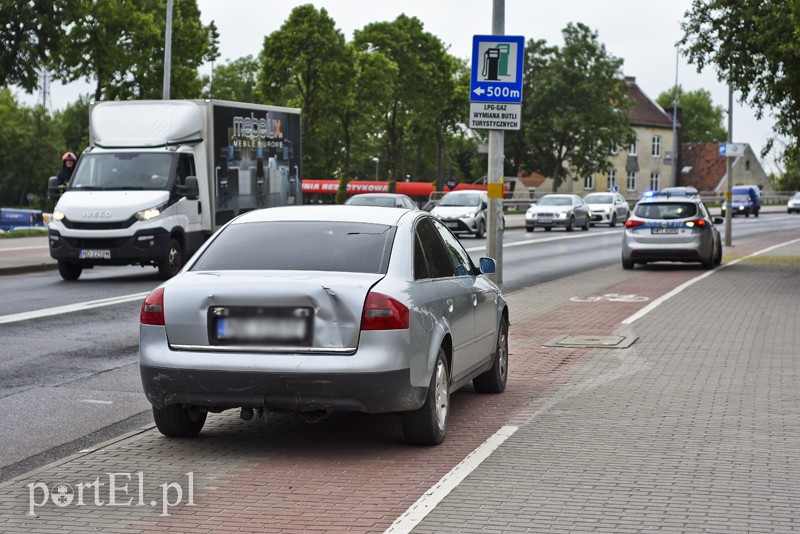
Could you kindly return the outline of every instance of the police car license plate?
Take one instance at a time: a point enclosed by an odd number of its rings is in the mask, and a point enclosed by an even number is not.
[[[79,255],[79,259],[111,259],[111,254],[110,250],[100,250],[93,249],[89,250],[80,250]]]
[[[658,227],[656,228],[652,228],[651,231],[652,234],[678,234],[678,228],[670,227]]]

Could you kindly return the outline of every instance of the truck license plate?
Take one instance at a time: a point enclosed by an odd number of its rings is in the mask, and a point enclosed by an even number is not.
[[[111,259],[111,254],[110,250],[98,250],[93,249],[89,250],[81,250],[79,254],[79,259]]]

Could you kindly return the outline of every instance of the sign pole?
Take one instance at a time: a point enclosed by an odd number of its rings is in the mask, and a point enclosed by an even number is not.
[[[724,201],[726,207],[725,214],[725,246],[729,248],[732,244],[732,185],[733,179],[732,172],[733,170],[732,157],[726,157],[727,168],[726,193]],[[728,112],[728,125],[727,144],[732,145],[732,135],[733,121],[732,117],[733,107],[733,92],[729,85]]]
[[[486,255],[496,260],[496,274],[490,276],[497,285],[502,286],[503,249],[502,228],[503,213],[502,206],[503,190],[502,179],[504,163],[504,131],[491,129],[489,133],[488,172],[488,193],[489,201]],[[492,35],[504,35],[504,0],[493,0]]]

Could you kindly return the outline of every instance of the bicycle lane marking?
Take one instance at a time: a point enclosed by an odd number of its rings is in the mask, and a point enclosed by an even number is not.
[[[723,269],[737,264],[743,261],[772,251],[778,248],[800,242],[800,238],[777,244],[761,250],[746,256],[721,265],[715,269],[706,272],[685,282],[662,296],[657,298],[632,315],[620,322],[624,325],[629,325],[645,316],[666,301],[684,291],[689,287],[702,280]]]

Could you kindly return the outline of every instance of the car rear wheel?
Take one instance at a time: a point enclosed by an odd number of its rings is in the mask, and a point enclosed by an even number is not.
[[[164,279],[168,279],[173,277],[180,271],[184,264],[183,251],[181,245],[176,239],[172,238],[170,241],[167,255],[158,264],[159,275]]]
[[[78,279],[82,272],[82,267],[78,264],[60,260],[58,262],[58,267],[59,273],[63,280],[69,281],[73,281]]]
[[[473,385],[476,391],[483,393],[500,393],[504,391],[507,383],[508,367],[508,321],[503,317],[500,322],[496,344],[496,349],[492,368],[473,379]]]
[[[402,425],[405,438],[409,443],[420,445],[438,445],[444,440],[447,430],[447,425],[449,417],[449,375],[445,352],[441,347],[439,351],[424,405],[420,409],[402,413]]]
[[[164,435],[170,437],[193,437],[199,434],[203,427],[208,413],[188,409],[180,405],[171,405],[160,409],[153,407],[153,418],[157,428]]]
[[[588,231],[590,227],[589,217],[587,216],[583,225],[582,226],[582,231]]]
[[[723,254],[721,242],[717,242],[717,251],[714,263],[716,265],[720,265],[722,261],[722,258]]]
[[[623,259],[622,261],[622,265],[623,269],[628,270],[630,270],[634,268],[634,262],[632,261],[628,261]]]

